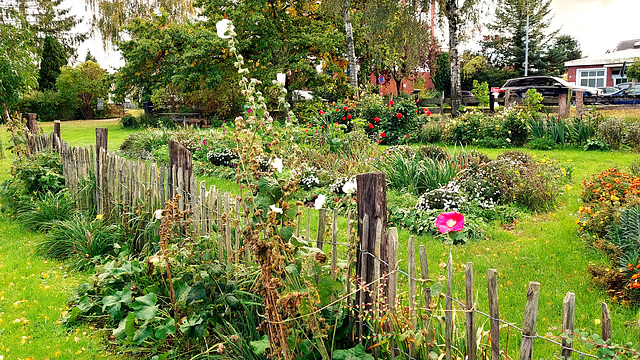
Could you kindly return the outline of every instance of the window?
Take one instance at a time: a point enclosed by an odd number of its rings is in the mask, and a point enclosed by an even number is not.
[[[579,70],[579,82],[581,86],[600,87],[605,86],[605,79],[606,71],[603,69],[591,69],[587,70]]]

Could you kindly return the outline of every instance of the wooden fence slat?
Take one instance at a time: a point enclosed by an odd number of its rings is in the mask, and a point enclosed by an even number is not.
[[[297,220],[296,225],[297,223],[295,235],[298,239],[300,235],[301,219],[301,208],[302,207],[298,206],[298,211],[296,217]]]
[[[487,273],[488,299],[489,303],[490,325],[492,360],[500,360],[500,332],[499,311],[497,284],[497,270],[488,268]]]
[[[380,304],[380,300],[381,290],[382,284],[380,280],[381,276],[382,265],[379,259],[380,259],[383,227],[380,219],[377,221],[375,231],[375,243],[373,257],[374,255],[373,281],[375,281],[372,287],[373,296],[378,305]],[[374,314],[379,314],[382,309],[379,308],[379,306],[374,306]]]
[[[570,359],[572,352],[572,343],[567,341],[568,340],[563,337],[574,332],[575,312],[575,293],[567,292],[563,301],[563,312],[562,327],[563,335],[561,356],[565,359]]]
[[[452,286],[453,282],[452,280],[453,274],[452,255],[450,250],[447,266],[447,286],[445,306],[445,351],[447,360],[452,360],[452,329],[453,331],[452,322]]]
[[[218,188],[216,195],[216,208],[217,230],[216,235],[218,247],[218,257],[220,262],[224,264],[224,245],[223,243],[224,239],[222,235],[223,224],[222,215],[222,191]]]
[[[413,330],[417,330],[416,291],[416,277],[415,254],[415,238],[412,234],[408,240],[407,246],[408,276],[408,281],[409,321]],[[410,345],[409,353],[412,358],[416,356],[416,351],[414,343],[413,341]]]
[[[364,331],[365,325],[364,318],[365,304],[370,297],[367,291],[368,284],[366,284],[366,274],[368,270],[366,261],[369,256],[368,251],[368,242],[361,239],[368,239],[369,227],[369,218],[367,213],[362,220],[362,237],[359,239],[361,248],[360,255],[362,262],[362,266],[358,275],[357,273],[357,279],[361,284],[361,288],[358,293],[357,299],[359,312],[358,321],[358,333],[357,331],[358,338],[361,343],[364,341]]]
[[[538,305],[540,283],[531,281],[527,293],[527,301],[525,306],[525,310],[522,331],[522,339],[520,353],[520,360],[531,360],[533,356],[533,350],[536,333],[536,325]]]
[[[311,241],[310,234],[310,214],[311,208],[307,208],[306,219],[306,239],[309,243]]]
[[[396,313],[396,306],[398,287],[398,234],[396,226],[388,229],[389,252],[390,270],[388,289],[388,309],[390,314],[393,315],[389,318],[393,318]],[[390,359],[395,360],[395,351],[396,345],[395,340],[392,336],[390,346]],[[389,332],[394,332],[394,324],[392,320],[386,330]]]
[[[338,234],[337,219],[337,214],[338,210],[333,208],[332,225],[332,232],[331,255],[331,272],[332,280],[336,281],[337,277],[337,238]]]
[[[321,250],[323,250],[324,242],[325,231],[326,217],[327,209],[323,208],[321,208],[320,210],[319,208],[318,219],[318,224],[316,238],[316,247]]]
[[[225,221],[224,219],[225,224],[225,228],[224,232],[225,236],[226,252],[227,264],[227,268],[231,270],[232,258],[232,251],[231,234],[230,219],[231,215],[230,202],[230,196],[229,192],[225,192],[224,197]]]
[[[419,245],[419,252],[421,268],[421,277],[424,282],[429,281],[429,276],[428,261],[426,253],[425,245]],[[423,285],[424,307],[429,315],[432,312],[431,307],[431,289],[429,286]],[[426,342],[429,349],[433,346],[435,337],[433,331],[432,326],[431,316],[429,316],[427,320],[426,326],[427,333]]]
[[[466,319],[467,356],[467,360],[476,360],[477,356],[477,350],[475,322],[473,291],[473,266],[471,262],[467,262],[465,269],[465,287],[466,303],[465,302]]]
[[[612,337],[612,321],[609,312],[607,304],[603,302],[602,305],[602,319],[601,323],[602,333],[602,340],[606,341],[611,339]]]
[[[240,256],[241,240],[240,221],[241,223],[240,205],[240,201],[236,198],[235,207],[235,244],[234,248],[235,258],[235,264],[238,265],[240,264]]]

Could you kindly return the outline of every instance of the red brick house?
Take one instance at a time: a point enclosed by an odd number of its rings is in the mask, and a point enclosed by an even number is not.
[[[640,39],[622,41],[613,49],[602,55],[592,56],[565,62],[565,65],[568,69],[568,82],[580,86],[589,86],[594,87],[613,86],[628,81],[626,77],[621,74],[624,65],[629,66],[636,58],[640,58]]]

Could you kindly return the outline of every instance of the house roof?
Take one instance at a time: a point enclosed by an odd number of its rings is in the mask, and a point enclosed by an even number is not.
[[[620,51],[624,50],[633,49],[637,47],[636,44],[640,43],[640,39],[634,39],[630,40],[626,40],[619,42],[615,49],[615,51]]]
[[[640,48],[634,48],[632,43],[632,47],[627,49],[608,53],[569,61],[565,62],[566,67],[584,66],[595,65],[614,66],[618,65],[621,66],[625,62],[633,62],[635,58],[640,58]],[[628,40],[631,42],[636,42],[640,41],[640,38],[638,41],[634,40]],[[624,41],[617,45],[619,46],[628,41]]]

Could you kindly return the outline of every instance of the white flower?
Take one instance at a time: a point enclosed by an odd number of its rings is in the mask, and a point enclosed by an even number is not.
[[[354,193],[357,189],[357,184],[355,178],[353,178],[343,184],[342,191],[345,193],[349,195]]]
[[[317,210],[321,209],[325,203],[326,201],[326,196],[321,194],[316,198],[314,205],[314,208]]]
[[[154,215],[155,219],[159,220],[162,219],[162,214],[163,210],[161,209],[157,209],[156,211],[155,209]]]
[[[282,173],[283,169],[283,163],[282,159],[276,157],[271,160],[270,159],[269,165],[273,167],[275,169],[280,173]]]
[[[282,209],[275,206],[275,204],[273,204],[269,206],[270,210],[276,213],[282,214],[283,212],[283,210]]]
[[[235,29],[230,19],[223,19],[219,21],[216,24],[217,35],[222,39],[227,39],[232,37],[226,33],[231,32]]]

